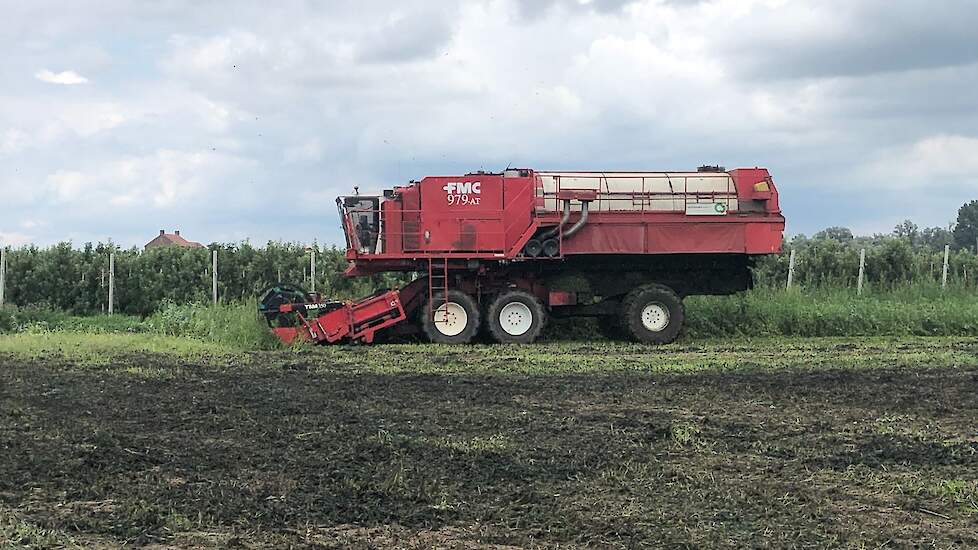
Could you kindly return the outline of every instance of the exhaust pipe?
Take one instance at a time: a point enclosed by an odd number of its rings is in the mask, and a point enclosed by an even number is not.
[[[571,212],[570,209],[570,200],[564,200],[562,217],[558,225],[542,234],[538,237],[541,242],[557,235],[563,226],[569,221]]]
[[[589,205],[590,201],[582,201],[581,216],[575,224],[563,233],[563,238],[569,238],[581,229],[586,223],[588,219]]]

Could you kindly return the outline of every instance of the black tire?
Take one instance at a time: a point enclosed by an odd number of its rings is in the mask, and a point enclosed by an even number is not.
[[[502,292],[494,298],[487,309],[487,324],[489,333],[493,341],[500,343],[515,343],[526,344],[531,343],[537,339],[547,322],[547,311],[537,297],[527,292],[520,290],[511,289]],[[502,315],[524,319],[526,314],[530,315],[530,322],[525,331],[519,334],[514,334],[504,329]],[[504,308],[511,304],[522,304],[526,308],[518,308],[514,311],[505,312]]]
[[[466,318],[466,323],[462,330],[455,334],[444,334],[436,325],[433,313],[445,305],[444,295],[440,294],[434,295],[434,308],[429,308],[427,300],[419,307],[420,323],[421,327],[428,340],[434,343],[455,344],[462,344],[469,343],[478,334],[481,323],[481,317],[478,305],[472,297],[460,291],[450,289],[447,294],[448,302],[460,306],[464,311]]]
[[[669,287],[659,284],[647,284],[628,293],[622,303],[620,321],[625,333],[633,340],[644,343],[657,344],[665,344],[673,342],[679,335],[684,323],[684,306],[681,298]],[[661,322],[665,323],[660,330],[651,328]],[[655,305],[661,309],[645,309]],[[663,322],[664,311],[667,315]],[[644,312],[646,319],[642,320]]]
[[[542,244],[542,254],[547,257],[553,258],[559,256],[560,252],[560,247],[559,242],[555,239],[546,239]]]
[[[543,247],[542,243],[536,239],[530,239],[524,247],[524,252],[526,256],[531,257],[536,257],[540,255],[542,251]]]

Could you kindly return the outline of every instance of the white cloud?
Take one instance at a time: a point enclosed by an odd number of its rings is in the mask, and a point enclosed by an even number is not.
[[[894,190],[917,188],[923,189],[941,187],[951,184],[966,184],[972,192],[978,192],[978,138],[956,135],[932,135],[911,144],[881,152],[876,158],[861,169],[864,176],[873,186]]]
[[[34,236],[28,234],[16,232],[0,232],[0,246],[11,246],[15,247],[30,244],[36,241],[35,240]]]
[[[35,73],[35,78],[44,82],[55,84],[68,85],[84,84],[89,82],[88,79],[71,70],[55,73],[47,69],[43,69]]]
[[[209,197],[218,191],[225,178],[252,164],[244,159],[208,151],[182,151],[162,149],[153,153],[141,156],[126,157],[101,163],[79,170],[58,170],[47,177],[46,182],[52,195],[60,202],[72,203],[78,207],[98,210],[107,205],[137,205],[141,208],[165,209],[181,205],[202,197]]]
[[[284,151],[283,156],[285,161],[290,163],[303,162],[318,162],[322,160],[324,155],[324,146],[319,138],[312,138],[300,144],[289,147]]]
[[[15,128],[11,128],[4,131],[0,138],[0,155],[8,155],[20,152],[28,145],[28,137],[26,133],[19,129]]]
[[[65,128],[69,129],[82,138],[86,138],[98,133],[118,127],[127,121],[126,107],[116,102],[93,102],[84,104],[69,104],[60,109],[57,118]]]
[[[0,44],[9,55],[0,70],[0,127],[1,187],[20,190],[0,206],[0,231],[18,229],[55,242],[61,230],[98,236],[137,234],[148,218],[170,226],[206,218],[214,234],[338,241],[336,222],[320,214],[324,201],[355,184],[375,189],[428,174],[500,168],[511,162],[540,168],[645,169],[693,167],[704,162],[772,167],[792,229],[811,233],[825,225],[888,217],[914,205],[905,192],[887,194],[886,216],[853,205],[934,177],[972,191],[978,104],[978,64],[968,64],[977,43],[957,39],[971,36],[973,11],[955,17],[953,0],[908,19],[917,8],[874,0],[856,3],[839,0],[592,0],[450,0],[422,3],[409,9],[393,1],[306,3],[275,11],[254,3],[200,5],[182,0],[151,8],[118,0],[107,0],[95,8],[60,13],[29,43],[0,28]],[[297,201],[286,219],[253,213],[288,186],[317,196],[316,201]],[[45,16],[25,2],[5,28],[28,28]],[[812,202],[843,189],[852,196],[838,209],[809,208]],[[37,71],[38,82],[78,85],[97,75],[98,86],[48,87],[28,78],[39,67],[72,67],[62,72]],[[26,229],[1,225],[13,218],[62,221]],[[928,208],[954,210],[959,196],[928,204]],[[949,28],[948,37],[907,31]],[[208,201],[222,204],[220,212],[198,210]]]
[[[64,170],[60,170],[48,176],[47,181],[53,192],[54,197],[61,202],[69,202],[80,198],[90,187],[94,180],[81,172]]]

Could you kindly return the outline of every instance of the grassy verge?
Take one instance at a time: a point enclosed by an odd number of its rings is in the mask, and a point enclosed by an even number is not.
[[[82,365],[100,365],[119,361],[135,354],[150,353],[170,355],[187,359],[233,355],[241,353],[241,349],[224,343],[204,341],[196,338],[167,336],[143,333],[130,334],[112,333],[52,332],[31,332],[0,336],[0,353],[24,359],[60,358]]]
[[[171,338],[162,340],[175,346],[173,338],[177,337],[199,342],[205,342],[228,348],[248,350],[275,349],[279,344],[256,314],[256,305],[252,300],[215,306],[192,304],[177,305],[170,303],[164,304],[159,311],[144,319],[135,316],[117,315],[80,316],[43,308],[22,308],[10,307],[0,308],[0,333],[37,335],[66,342],[77,342],[83,339],[71,336],[81,334],[102,335],[141,334],[147,337],[130,341],[150,342],[153,335]],[[22,338],[13,342],[33,342],[32,338]],[[113,341],[113,338],[98,338],[94,342]],[[191,342],[185,345],[192,348],[196,345]]]
[[[803,291],[788,291],[760,289],[732,296],[716,297],[692,297],[687,300],[687,335],[696,338],[725,335],[840,336],[978,336],[978,295],[962,290],[943,291],[938,287],[921,286],[880,292],[867,292],[860,297],[855,290],[832,288]]]
[[[146,319],[144,324],[148,332],[170,336],[179,336],[220,343],[246,350],[271,349],[278,347],[278,342],[270,333],[267,326],[257,315],[257,304],[254,300],[214,306],[184,305],[166,304],[158,311]]]
[[[708,338],[778,336],[809,337],[920,336],[978,336],[978,295],[959,289],[943,291],[938,287],[913,287],[858,295],[852,290],[835,288],[791,291],[760,289],[731,296],[694,296],[686,299],[686,330],[680,344],[694,344]],[[137,333],[186,338],[223,345],[242,350],[271,350],[280,347],[255,312],[256,306],[253,300],[215,306],[165,304],[159,311],[144,319],[120,315],[80,317],[61,312],[30,308],[0,308],[0,332],[37,334],[68,333],[114,334]],[[552,321],[544,335],[544,341],[602,341],[596,326],[589,318]]]
[[[702,339],[695,342],[655,347],[617,342],[543,342],[531,345],[483,345],[457,346],[426,344],[399,344],[364,346],[305,346],[268,352],[194,338],[148,334],[85,334],[68,332],[55,335],[44,333],[21,333],[0,338],[0,354],[22,359],[61,359],[77,365],[95,366],[122,363],[144,354],[166,354],[194,365],[206,360],[235,364],[243,370],[274,368],[289,370],[397,375],[402,374],[449,375],[476,374],[553,375],[620,372],[647,373],[672,373],[769,371],[852,370],[872,369],[881,366],[908,368],[923,366],[942,368],[978,363],[978,342],[960,337],[785,338],[777,337]]]

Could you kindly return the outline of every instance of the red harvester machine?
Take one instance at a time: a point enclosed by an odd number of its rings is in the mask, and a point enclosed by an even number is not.
[[[482,331],[496,342],[530,343],[538,337],[548,317],[595,317],[605,335],[652,343],[669,343],[677,337],[684,321],[683,296],[698,294],[728,294],[751,287],[751,257],[780,252],[784,225],[773,180],[765,168],[726,170],[720,167],[702,167],[696,172],[540,172],[527,169],[508,169],[503,172],[430,177],[385,191],[382,196],[354,195],[336,199],[347,243],[348,277],[388,272],[416,273],[420,275],[401,289],[383,291],[355,302],[324,301],[292,285],[276,284],[263,294],[259,308],[278,337],[287,344],[301,339],[317,343],[373,342],[378,334],[419,331],[436,343],[468,343]]]

